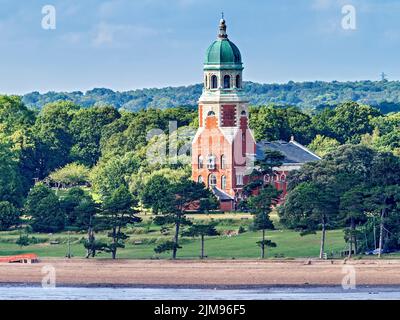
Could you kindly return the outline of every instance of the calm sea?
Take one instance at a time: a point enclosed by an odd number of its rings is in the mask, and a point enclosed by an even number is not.
[[[4,285],[0,287],[0,299],[7,300],[193,300],[293,300],[354,300],[352,299],[363,300],[373,299],[379,300],[383,299],[400,300],[400,287],[360,287],[356,289],[344,290],[340,287],[294,287],[247,289],[204,289],[160,288],[137,288],[103,287],[67,287],[47,288],[28,286],[12,286]]]

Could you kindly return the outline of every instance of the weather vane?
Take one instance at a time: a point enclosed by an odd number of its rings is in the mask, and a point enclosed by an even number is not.
[[[224,12],[222,10],[221,14],[223,20],[224,18]]]

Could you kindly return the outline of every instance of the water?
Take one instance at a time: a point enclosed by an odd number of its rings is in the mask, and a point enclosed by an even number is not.
[[[248,289],[193,289],[171,288],[148,288],[94,287],[72,287],[42,288],[38,286],[0,286],[0,299],[5,300],[327,300],[325,299],[334,300],[400,300],[400,287],[361,287],[354,290],[344,290],[340,287],[294,287],[270,288]]]

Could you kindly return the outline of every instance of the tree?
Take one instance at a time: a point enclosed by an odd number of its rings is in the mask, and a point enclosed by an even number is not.
[[[35,112],[27,108],[24,104],[19,96],[10,96],[0,95],[0,117],[1,131],[7,135],[11,135],[17,131],[26,129],[33,125],[35,121]]]
[[[298,229],[301,233],[303,235],[314,233],[318,230],[321,230],[321,237],[319,258],[322,259],[325,250],[326,230],[329,225],[332,225],[336,222],[338,209],[337,206],[337,200],[335,194],[335,190],[328,185],[324,185],[313,182],[302,182],[288,194],[284,205],[279,212],[283,224],[290,228]]]
[[[338,105],[334,110],[332,117],[328,118],[328,123],[327,124],[334,134],[337,140],[342,143],[350,142],[357,143],[360,141],[362,135],[368,133],[372,133],[373,129],[371,122],[372,119],[381,115],[378,109],[376,109],[367,105],[360,104],[356,102],[346,102]]]
[[[155,214],[161,214],[154,219],[154,222],[160,225],[166,225],[170,224],[174,225],[174,230],[173,248],[169,245],[163,249],[172,250],[172,258],[176,259],[178,249],[180,248],[179,243],[179,235],[181,226],[186,225],[192,225],[191,221],[186,218],[185,211],[189,206],[205,198],[213,197],[211,191],[205,188],[204,184],[189,180],[185,177],[177,181],[172,181],[161,175],[153,175],[143,187],[140,193],[140,198],[143,205],[148,208],[151,208]]]
[[[256,160],[252,171],[249,176],[250,176],[249,183],[246,184],[243,189],[244,196],[247,197],[251,196],[256,190],[264,186],[264,175],[273,175],[275,167],[280,167],[285,157],[281,152],[272,150],[264,150],[264,158]],[[247,205],[245,202],[240,205],[247,207]]]
[[[113,106],[94,106],[94,107],[77,111],[73,116],[72,120],[69,127],[72,135],[73,143],[70,154],[72,159],[90,167],[96,164],[101,154],[100,151],[100,142],[104,128],[105,127],[120,117],[119,112]]]
[[[366,213],[365,197],[366,189],[364,185],[360,185],[353,188],[345,192],[340,198],[340,205],[341,217],[346,224],[350,224],[350,228],[346,230],[348,235],[347,237],[349,241],[349,258],[351,257],[353,249],[353,243],[354,245],[354,251],[356,255],[358,253],[357,238],[356,225],[362,223],[366,222],[366,218],[365,211]]]
[[[26,234],[20,234],[18,239],[16,240],[16,244],[20,246],[21,248],[25,246],[28,246],[30,243],[30,239],[28,235]]]
[[[56,183],[57,186],[64,186],[71,187],[86,184],[89,180],[89,169],[83,165],[76,163],[71,163],[53,172],[49,175],[50,181]]]
[[[261,189],[257,195],[252,195],[248,200],[248,206],[251,213],[255,216],[254,220],[253,225],[256,230],[262,230],[262,240],[258,243],[261,248],[261,258],[264,259],[265,255],[265,246],[277,246],[271,242],[267,242],[265,238],[265,231],[268,229],[274,229],[274,226],[270,218],[269,214],[271,213],[273,206],[277,204],[279,197],[280,193],[273,185],[267,185]]]
[[[137,172],[141,164],[140,160],[134,153],[128,153],[123,156],[115,156],[103,161],[101,159],[99,162],[92,170],[90,174],[90,181],[94,191],[98,193],[102,196],[108,196],[115,190],[122,186],[128,186],[132,174]]]
[[[61,205],[66,214],[66,225],[70,228],[77,230],[87,230],[87,238],[83,245],[87,251],[86,258],[93,257],[95,256],[97,251],[103,251],[106,247],[106,243],[96,240],[95,235],[95,229],[97,226],[97,219],[96,215],[100,210],[99,205],[93,199],[91,195],[86,193],[82,188],[75,187],[68,190],[66,194],[61,201]]]
[[[53,190],[41,184],[37,184],[29,193],[24,208],[26,215],[31,217],[30,223],[34,232],[57,232],[63,230],[65,223],[65,213],[62,209],[59,200]]]
[[[252,108],[250,111],[250,125],[253,129],[257,140],[267,139],[272,141],[277,140],[283,140],[288,141],[293,134],[299,142],[303,144],[308,144],[314,135],[314,131],[311,124],[311,117],[295,107],[292,107],[268,105],[269,106],[261,106],[257,108]]]
[[[366,233],[366,227],[370,228],[368,217],[380,216],[380,249],[384,247],[387,242],[393,248],[398,248],[396,222],[400,220],[397,216],[397,195],[395,191],[400,182],[400,158],[388,152],[379,152],[362,145],[343,145],[325,156],[321,161],[306,164],[299,170],[289,175],[288,193],[286,202],[284,207],[282,221],[287,223],[288,227],[295,228],[303,226],[310,229],[307,225],[313,225],[306,219],[299,219],[303,213],[307,218],[307,208],[301,207],[306,203],[325,198],[316,191],[323,192],[330,197],[325,199],[327,210],[334,217],[338,217],[332,220],[342,226],[346,226],[344,239],[349,240],[350,255],[354,244],[355,252],[359,252],[359,245],[357,241],[357,225],[363,225]],[[300,187],[305,184],[316,185],[314,198],[309,192],[310,199],[302,202],[302,198],[306,199],[306,195],[300,193]],[[392,221],[393,225],[387,225],[387,221]],[[384,231],[392,229],[389,233]],[[298,219],[293,219],[296,215]]]
[[[308,146],[308,148],[317,154],[321,157],[322,157],[329,153],[330,152],[334,151],[336,148],[340,146],[340,142],[335,139],[324,136],[318,134],[314,139]]]
[[[112,241],[105,250],[111,252],[112,259],[116,259],[117,249],[125,247],[124,241],[129,237],[121,230],[129,224],[133,224],[141,221],[141,219],[135,215],[139,212],[134,208],[137,206],[137,202],[130,193],[126,186],[121,186],[114,191],[110,196],[105,197],[103,204],[100,220],[101,227],[104,229],[112,229],[108,234]]]
[[[6,201],[0,201],[0,231],[4,231],[7,230],[13,226],[17,226],[20,222],[20,212],[10,203]]]
[[[42,110],[33,128],[36,148],[35,152],[38,165],[37,170],[37,178],[42,179],[55,169],[61,167],[70,162],[70,153],[73,143],[73,137],[69,125],[73,118],[73,115],[79,110],[79,106],[76,105],[69,101],[58,101],[58,102],[47,104]]]
[[[204,242],[205,236],[215,236],[219,234],[215,227],[216,227],[217,223],[214,222],[207,224],[195,224],[189,227],[187,231],[182,234],[186,236],[196,237],[200,236],[201,242],[201,244],[200,259],[204,259],[205,255],[204,254]]]
[[[23,178],[21,176],[18,166],[18,160],[17,155],[11,148],[10,142],[5,139],[3,140],[0,135],[0,201],[7,201],[13,204],[14,206],[19,207],[22,205],[24,193],[22,182]]]
[[[378,255],[380,259],[383,250],[385,247],[384,233],[392,233],[390,229],[397,228],[398,219],[392,219],[400,214],[399,206],[400,200],[400,187],[397,185],[385,185],[383,186],[378,186],[368,190],[366,196],[366,202],[371,211],[378,213],[379,217],[380,224],[379,231],[379,250]],[[398,241],[396,237],[398,234],[398,230],[397,232],[393,232],[393,235],[396,240],[396,247],[398,247]],[[388,226],[388,222],[392,220],[396,223]]]
[[[60,201],[62,210],[66,213],[66,225],[70,227],[75,227],[81,230],[87,230],[90,218],[95,215],[97,210],[97,206],[93,199],[91,195],[84,192],[84,190],[78,187],[74,187],[69,189]]]

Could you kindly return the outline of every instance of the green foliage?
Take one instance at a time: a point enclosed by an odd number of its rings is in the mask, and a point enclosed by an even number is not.
[[[92,197],[80,188],[75,187],[68,190],[64,197],[60,201],[62,210],[66,213],[66,225],[70,227],[75,227],[81,230],[87,230],[98,209],[97,206]]]
[[[172,251],[183,247],[177,246],[176,246],[175,242],[171,241],[166,241],[158,245],[154,248],[154,252],[159,254],[165,252]]]
[[[273,223],[270,219],[269,214],[271,213],[273,205],[277,205],[276,204],[279,198],[280,193],[274,186],[270,185],[266,185],[257,194],[252,196],[248,198],[248,207],[251,213],[255,216],[254,219],[253,226],[254,230],[274,229]]]
[[[96,167],[94,167],[90,175],[90,179],[92,184],[93,190],[103,196],[108,196],[116,189],[122,186],[128,186],[131,175],[137,172],[140,166],[140,159],[133,153],[128,153],[123,156],[116,156],[104,161],[100,161]]]
[[[5,133],[3,134],[11,135],[19,130],[28,128],[32,126],[35,121],[35,113],[27,108],[22,101],[21,97],[15,96],[10,96],[0,95],[0,132]]]
[[[308,148],[314,152],[321,157],[322,157],[329,153],[333,151],[339,146],[340,146],[340,142],[333,138],[326,137],[318,134],[308,146]]]
[[[89,180],[89,169],[83,165],[76,163],[71,163],[51,173],[49,176],[50,181],[57,184],[65,187],[69,187],[81,185],[86,184]]]
[[[362,135],[373,131],[372,119],[381,115],[378,110],[367,105],[363,105],[355,102],[346,102],[335,107],[332,117],[328,118],[327,125],[334,136],[332,137],[343,143],[349,142],[358,143]]]
[[[11,227],[19,225],[20,221],[20,212],[10,203],[6,201],[0,201],[0,231],[2,231],[10,229]]]
[[[289,176],[289,191],[285,204],[280,210],[281,221],[285,226],[303,231],[314,231],[320,228],[320,217],[324,217],[328,226],[342,225],[346,227],[345,239],[357,248],[357,241],[360,236],[359,226],[368,225],[371,215],[380,221],[383,214],[389,223],[383,222],[387,230],[394,229],[385,235],[385,244],[390,243],[392,247],[399,248],[399,244],[394,245],[394,238],[397,233],[395,224],[390,226],[389,222],[398,221],[398,207],[400,176],[400,158],[390,153],[377,151],[362,145],[345,145],[339,147],[334,151],[326,155],[321,161],[303,166],[300,170]]]
[[[21,247],[27,246],[30,245],[31,242],[29,236],[25,234],[20,234],[19,238],[17,239],[16,244],[20,246]]]
[[[238,230],[238,234],[241,234],[246,232],[246,228],[244,226],[240,226]]]
[[[277,244],[274,242],[270,240],[260,240],[262,241],[258,241],[257,244],[258,246],[263,247],[263,246],[268,247],[274,248],[277,247]]]
[[[65,165],[71,160],[70,156],[70,152],[73,145],[73,137],[69,125],[73,118],[74,114],[79,110],[80,107],[68,101],[60,101],[53,103],[47,104],[42,110],[36,121],[35,125],[33,129],[36,140],[36,161],[41,164],[38,171],[38,178],[44,178],[52,171]]]
[[[210,222],[212,223],[204,224],[195,224],[190,226],[189,229],[182,233],[182,235],[191,237],[206,236],[215,236],[219,234],[217,230],[216,229],[217,223],[215,222]]]
[[[288,141],[293,134],[298,142],[303,144],[307,144],[311,141],[314,134],[311,124],[311,117],[308,115],[300,111],[300,109],[292,107],[275,107],[272,105],[267,106],[263,106],[251,109],[250,116],[250,126],[254,131],[256,140],[266,139],[271,141],[280,140]]]
[[[11,150],[11,145],[7,142],[2,142],[0,139],[0,201],[7,201],[11,203],[16,206],[21,206],[23,198],[23,188],[22,181],[20,173],[18,166],[18,161],[16,153]]]
[[[112,123],[120,117],[119,113],[115,108],[106,106],[95,107],[87,109],[81,109],[75,113],[70,124],[70,128],[73,139],[73,144],[71,148],[70,155],[71,159],[82,163],[88,166],[92,166],[96,164],[101,155],[100,142],[105,126]]]
[[[180,248],[179,243],[179,236],[181,225],[192,225],[191,221],[187,219],[185,214],[187,209],[194,204],[202,199],[210,198],[214,197],[210,190],[205,188],[205,184],[193,182],[185,177],[177,180],[169,178],[160,174],[156,174],[151,176],[140,191],[140,199],[142,204],[146,207],[152,209],[155,214],[162,214],[162,218],[156,219],[156,223],[163,225],[173,223],[175,228],[173,253],[171,258],[176,259],[177,250]]]
[[[107,236],[112,239],[105,249],[106,251],[111,252],[113,260],[114,258],[115,260],[118,248],[123,248],[126,246],[124,242],[129,236],[121,230],[129,224],[133,224],[141,221],[141,219],[135,215],[139,212],[135,208],[137,205],[137,201],[133,197],[126,186],[120,186],[108,196],[104,200],[101,215],[98,219],[98,225],[103,229],[111,229]]]
[[[251,105],[260,105],[272,103],[279,105],[292,105],[304,109],[318,109],[327,107],[351,100],[368,104],[378,107],[384,113],[399,111],[400,95],[400,83],[396,81],[383,81],[329,82],[316,81],[312,82],[296,82],[290,81],[285,84],[262,84],[250,82],[244,82],[244,93],[249,97]],[[23,102],[28,106],[40,109],[46,103],[61,100],[70,100],[77,104],[88,107],[98,104],[111,105],[118,109],[128,110],[134,112],[145,109],[152,108],[166,109],[178,106],[195,106],[202,91],[202,83],[188,86],[144,89],[122,92],[115,92],[109,89],[101,88],[95,88],[84,93],[79,91],[65,93],[49,92],[45,94],[34,92],[24,95]]]
[[[65,213],[62,209],[60,202],[53,190],[41,184],[37,184],[29,193],[24,208],[26,215],[31,217],[30,223],[34,232],[57,232],[63,230],[66,218]]]

